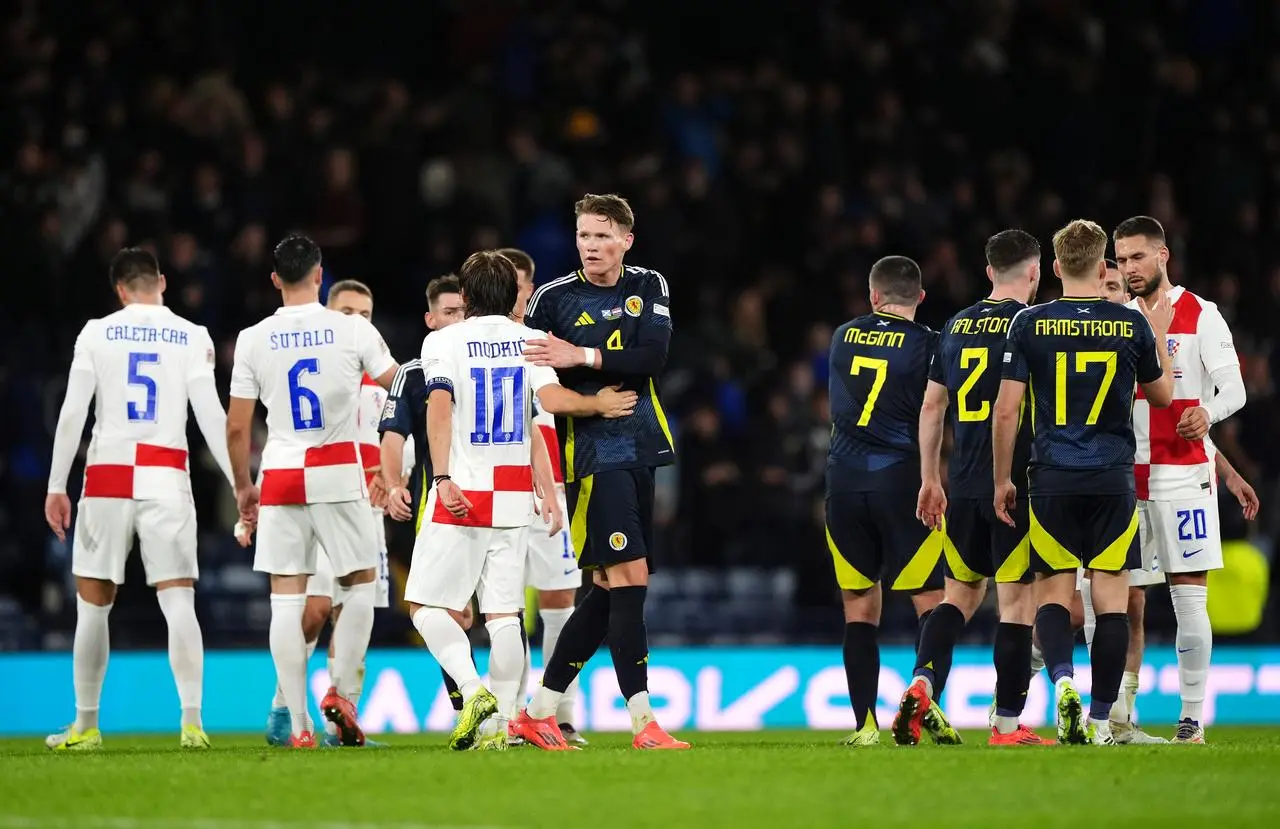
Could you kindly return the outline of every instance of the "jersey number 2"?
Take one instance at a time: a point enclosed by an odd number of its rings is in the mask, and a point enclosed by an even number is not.
[[[491,445],[522,444],[524,440],[524,426],[526,417],[524,371],[524,366],[500,366],[490,369],[474,367],[470,372],[475,394],[475,423],[470,437],[472,445]]]
[[[864,427],[868,425],[876,402],[881,392],[887,376],[888,360],[881,358],[872,358],[861,356],[855,356],[852,361],[851,370],[851,375],[859,375],[864,368],[874,371],[875,375],[858,421],[857,426]]]
[[[128,354],[128,385],[144,389],[145,401],[140,408],[136,401],[128,401],[127,406],[127,417],[130,422],[154,422],[156,418],[157,387],[154,379],[142,372],[143,367],[149,364],[159,364],[159,353],[140,353],[134,352]]]
[[[960,355],[960,369],[968,369],[971,364],[975,364],[968,376],[961,385],[957,393],[958,413],[958,420],[962,422],[977,422],[986,421],[990,415],[990,402],[984,399],[977,408],[969,405],[968,396],[987,368],[989,360],[988,348],[972,347],[962,349]]]
[[[310,431],[324,428],[324,421],[320,399],[316,393],[301,384],[301,377],[306,374],[319,374],[318,358],[304,358],[295,362],[288,372],[288,383],[294,431]]]

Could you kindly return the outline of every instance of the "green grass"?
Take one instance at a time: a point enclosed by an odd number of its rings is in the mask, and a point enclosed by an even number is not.
[[[982,733],[966,732],[963,747],[849,749],[838,744],[839,734],[813,732],[687,733],[695,748],[685,753],[636,752],[623,735],[591,735],[594,743],[582,753],[549,754],[526,748],[500,753],[451,753],[438,735],[393,737],[388,750],[320,750],[305,753],[264,747],[261,736],[216,736],[212,753],[182,753],[176,738],[107,736],[107,748],[99,754],[54,755],[37,740],[0,740],[0,829],[159,829],[168,825],[203,829],[408,829],[412,827],[599,827],[853,827],[1129,827],[1280,827],[1280,729],[1210,728],[1208,746],[987,748]]]

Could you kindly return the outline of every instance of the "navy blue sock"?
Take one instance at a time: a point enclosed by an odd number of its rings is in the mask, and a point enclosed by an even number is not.
[[[941,697],[951,668],[954,647],[966,623],[964,615],[956,605],[944,602],[928,614],[921,628],[913,676],[925,676],[932,686],[934,700]]]
[[[1040,607],[1036,615],[1035,625],[1045,662],[1050,671],[1051,681],[1058,682],[1061,677],[1074,677],[1073,656],[1074,635],[1071,625],[1070,611],[1064,606],[1059,604],[1047,604]]]
[[[1091,719],[1104,720],[1108,718],[1111,708],[1117,699],[1123,675],[1129,637],[1128,619],[1125,613],[1098,614],[1091,654],[1092,684],[1089,715]]]

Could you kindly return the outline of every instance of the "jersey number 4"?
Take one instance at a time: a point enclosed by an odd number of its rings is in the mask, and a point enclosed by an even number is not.
[[[524,366],[499,366],[491,369],[473,367],[470,372],[475,394],[475,419],[470,438],[472,445],[490,445],[523,444],[526,406]]]
[[[127,401],[127,417],[130,422],[155,422],[157,414],[156,410],[157,390],[155,379],[143,372],[146,366],[159,363],[159,353],[141,353],[133,352],[128,354],[128,385],[142,389],[145,401],[140,406],[137,401]]]
[[[1098,421],[1105,399],[1114,379],[1117,369],[1117,353],[1113,351],[1090,351],[1072,353],[1062,352],[1056,353],[1055,364],[1055,425],[1068,425],[1067,410],[1068,394],[1067,389],[1068,367],[1074,361],[1074,374],[1085,374],[1091,365],[1102,364],[1105,369],[1095,397],[1085,421],[1085,425],[1095,425]]]

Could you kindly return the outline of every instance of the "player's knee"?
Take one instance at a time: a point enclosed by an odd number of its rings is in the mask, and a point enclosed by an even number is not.
[[[113,604],[116,596],[116,586],[113,581],[82,577],[77,577],[77,592],[80,598],[90,604],[103,607]]]
[[[649,573],[647,559],[637,559],[612,565],[605,568],[605,579],[608,586],[617,587],[647,586]]]
[[[846,623],[867,623],[875,625],[879,625],[882,603],[882,596],[879,584],[860,590],[841,590]]]
[[[1136,623],[1140,628],[1145,612],[1145,591],[1143,588],[1131,587],[1128,596],[1127,613],[1132,623]]]
[[[925,613],[933,611],[945,599],[945,594],[943,590],[937,589],[931,590],[922,590],[912,594],[911,598],[913,606],[916,612],[917,616],[923,616]]]
[[[358,584],[371,583],[376,580],[376,572],[375,568],[369,568],[364,570],[359,570],[336,579],[337,582],[344,587],[350,587]]]
[[[549,590],[539,591],[538,600],[538,608],[546,610],[569,609],[573,608],[577,591],[570,589],[565,590]]]
[[[324,597],[308,596],[304,610],[302,626],[305,640],[309,642],[317,640],[324,625],[330,615],[332,608],[332,604],[330,600]]]
[[[1170,573],[1168,577],[1171,585],[1189,585],[1207,587],[1207,571],[1198,571],[1200,572],[1180,573]]]
[[[172,579],[159,581],[155,583],[154,587],[157,592],[172,588],[194,588],[195,584],[195,579],[183,578],[185,579]]]
[[[945,602],[954,606],[962,612],[967,624],[982,602],[986,592],[986,580],[981,580],[971,583],[948,578],[946,583],[945,596]]]
[[[1036,609],[1029,586],[1019,583],[997,584],[997,594],[1000,622],[1009,624],[1032,625],[1034,621]]]

